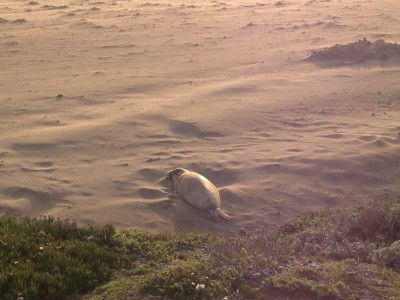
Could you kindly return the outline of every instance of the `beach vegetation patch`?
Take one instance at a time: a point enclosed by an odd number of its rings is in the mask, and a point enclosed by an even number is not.
[[[4,299],[105,299],[309,299],[395,299],[400,297],[400,200],[365,203],[348,209],[313,212],[299,217],[283,225],[265,228],[243,229],[236,235],[224,236],[208,233],[192,233],[180,236],[169,234],[155,234],[133,230],[116,231],[113,226],[97,227],[90,226],[78,227],[75,222],[58,220],[50,217],[24,218],[6,216],[0,217],[0,293]]]

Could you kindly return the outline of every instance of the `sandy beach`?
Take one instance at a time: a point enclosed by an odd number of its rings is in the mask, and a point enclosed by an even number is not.
[[[396,0],[295,0],[236,0],[232,1],[132,0],[0,0],[0,215],[13,214],[35,216],[48,215],[76,220],[78,224],[113,225],[120,228],[176,233],[203,231],[234,234],[240,229],[281,224],[305,212],[346,207],[365,201],[381,201],[400,197],[400,45],[400,2]],[[180,199],[169,197],[173,189],[165,178],[169,171],[179,167],[195,171],[209,178],[219,189],[224,210],[234,217],[230,222],[215,222],[208,214],[198,211]]]

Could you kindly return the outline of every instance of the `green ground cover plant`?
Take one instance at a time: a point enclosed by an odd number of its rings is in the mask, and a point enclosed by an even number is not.
[[[15,299],[19,296],[29,299],[60,299],[86,292],[105,282],[110,279],[113,268],[117,268],[124,264],[125,258],[116,247],[119,242],[114,238],[115,232],[114,227],[108,226],[102,228],[86,227],[78,228],[74,222],[56,220],[52,218],[31,218],[1,217],[0,222],[0,294],[3,299]]]
[[[400,201],[385,201],[365,204],[349,209],[309,213],[281,226],[251,230],[241,229],[237,236],[220,236],[208,233],[195,233],[179,236],[122,230],[117,232],[112,226],[98,227],[78,227],[75,222],[56,220],[50,217],[34,218],[0,217],[0,294],[4,299],[148,299],[400,299]]]

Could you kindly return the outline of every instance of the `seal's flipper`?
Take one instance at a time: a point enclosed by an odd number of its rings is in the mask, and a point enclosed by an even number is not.
[[[219,221],[221,219],[229,221],[233,218],[227,214],[220,209],[221,208],[217,208],[213,211],[210,211],[210,213],[213,217],[215,221]]]

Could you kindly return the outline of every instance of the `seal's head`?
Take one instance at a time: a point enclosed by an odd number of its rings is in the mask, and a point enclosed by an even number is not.
[[[170,180],[174,183],[186,172],[186,170],[181,168],[176,168],[178,169],[175,169],[169,172],[169,176]]]

